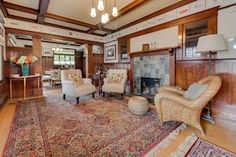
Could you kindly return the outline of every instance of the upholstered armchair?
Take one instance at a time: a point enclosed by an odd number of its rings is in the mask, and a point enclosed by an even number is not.
[[[76,97],[78,105],[80,96],[86,95],[88,94],[92,94],[93,98],[96,90],[96,89],[94,85],[92,85],[92,80],[88,78],[82,78],[81,70],[77,69],[73,69],[69,70],[61,70],[61,76],[63,99],[65,99],[67,95],[68,96]]]
[[[175,121],[180,121],[192,126],[200,130],[203,135],[204,135],[204,131],[200,123],[201,113],[205,105],[216,95],[220,88],[222,83],[220,77],[216,75],[212,75],[205,78],[204,78],[198,82],[198,84],[207,85],[206,89],[196,98],[191,100],[184,98],[185,91],[177,87],[168,86],[164,86],[160,88],[159,92],[156,95],[154,99],[155,103],[155,106],[161,123],[174,120]]]
[[[107,76],[108,77],[104,78],[104,85],[102,87],[103,96],[105,96],[105,93],[116,93],[121,94],[121,98],[122,98],[125,91],[126,84],[127,80],[127,70],[125,69],[110,69],[107,74]]]

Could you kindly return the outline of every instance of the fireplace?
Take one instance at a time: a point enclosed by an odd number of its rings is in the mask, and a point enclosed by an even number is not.
[[[160,85],[160,80],[159,78],[155,78],[141,77],[141,95],[145,97],[154,97],[157,92],[158,92]]]
[[[135,57],[133,59],[133,94],[143,96],[151,100],[153,100],[154,97],[158,91],[160,87],[161,86],[170,84],[170,60],[169,55],[162,54],[162,55],[145,56],[141,56]]]

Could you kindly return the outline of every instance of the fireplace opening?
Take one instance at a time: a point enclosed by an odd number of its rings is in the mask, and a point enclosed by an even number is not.
[[[155,78],[141,77],[141,95],[145,97],[154,97],[158,91],[160,87],[160,80],[159,78]]]

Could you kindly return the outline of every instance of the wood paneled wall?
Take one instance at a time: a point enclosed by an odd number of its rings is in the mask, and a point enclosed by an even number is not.
[[[7,90],[6,85],[6,80],[4,80],[0,82],[0,107],[5,103],[7,96],[7,92],[6,88]]]
[[[96,73],[97,67],[98,65],[99,67],[99,65],[104,63],[104,55],[102,54],[93,54],[92,49],[92,45],[90,44],[88,44],[88,75],[91,76]]]
[[[222,118],[236,123],[236,86],[235,82],[236,78],[236,59],[216,59],[218,60],[213,60],[212,67],[212,74],[215,74],[219,75],[222,79],[223,84],[220,90],[214,99],[212,107],[213,116],[217,118]],[[208,75],[208,60],[193,60],[189,61],[177,61],[176,66],[176,85],[186,89],[194,82],[196,82],[201,79]]]

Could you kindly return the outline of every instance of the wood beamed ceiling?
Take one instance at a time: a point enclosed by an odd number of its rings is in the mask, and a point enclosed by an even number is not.
[[[35,9],[16,4],[10,3],[3,0],[0,0],[0,8],[5,16],[8,18],[17,19],[15,20],[20,20],[28,22],[37,23],[48,26],[65,29],[75,31],[84,33],[88,33],[86,29],[86,31],[70,27],[62,25],[55,24],[47,22],[45,22],[45,18],[48,18],[64,22],[88,28],[88,30],[93,29],[94,31],[91,31],[90,34],[98,35],[100,36],[104,36],[108,33],[109,33],[115,32],[113,30],[106,28],[101,27],[97,27],[97,25],[90,24],[82,21],[76,20],[69,18],[61,16],[55,14],[47,13],[48,6],[50,2],[50,0],[40,0],[38,9]],[[29,14],[36,15],[37,17],[37,19],[36,20],[15,15],[11,15],[8,11],[8,9],[10,9],[16,11],[23,12]],[[103,31],[107,33],[103,35],[94,33],[98,29]]]
[[[157,11],[139,19],[124,25],[120,27],[115,30],[112,30],[104,27],[103,23],[93,24],[82,21],[77,20],[48,12],[48,8],[50,3],[50,0],[39,0],[39,4],[37,9],[28,7],[21,5],[13,3],[11,3],[5,0],[0,0],[0,8],[5,16],[8,18],[25,21],[28,22],[36,23],[44,25],[63,29],[75,31],[85,33],[97,35],[101,36],[105,36],[107,35],[128,27],[151,18],[179,7],[190,3],[195,1],[197,0],[182,0],[171,5],[163,9]],[[127,4],[123,7],[119,9],[119,15],[118,17],[114,17],[110,16],[110,22],[113,21],[137,8],[142,5],[143,5],[149,1],[146,0],[134,0]],[[24,17],[17,14],[12,14],[11,12],[12,10],[27,14],[32,16],[32,14],[35,18]],[[102,34],[97,32],[97,30],[103,32]],[[44,19],[51,19],[52,21],[48,21]]]
[[[6,17],[18,20],[20,20],[28,22],[37,23],[48,26],[60,28],[74,31],[92,34],[96,35],[105,36],[114,32],[115,32],[115,30],[107,29],[109,28],[104,28],[102,24],[100,23],[99,23],[95,25],[81,21],[73,19],[58,15],[50,13],[47,12],[50,1],[51,0],[39,0],[39,4],[38,9],[36,9],[9,2],[2,0],[0,0],[1,6],[0,4],[0,8]],[[134,0],[119,10],[119,15],[118,17],[110,17],[110,21],[114,20],[120,16],[125,14],[136,8],[147,1],[145,0]],[[74,28],[68,26],[55,24],[50,22],[45,22],[45,18],[49,18],[55,20],[64,22],[80,26],[87,28],[87,30],[85,30]],[[34,15],[37,16],[37,19],[33,19],[11,14],[9,13],[8,9]],[[95,33],[96,29],[107,33],[101,34]]]

